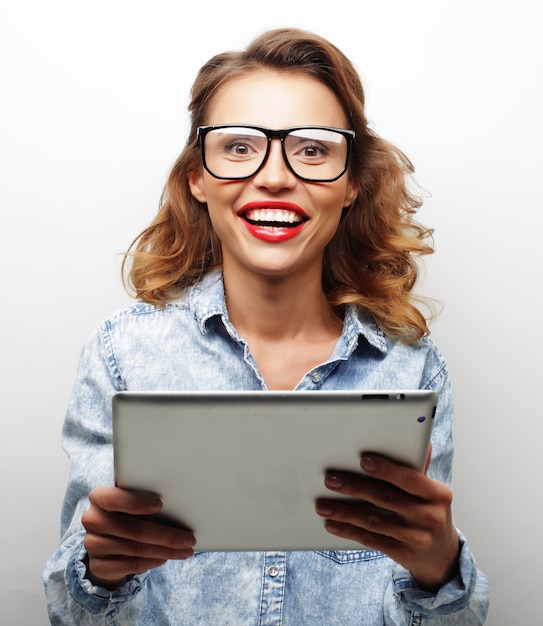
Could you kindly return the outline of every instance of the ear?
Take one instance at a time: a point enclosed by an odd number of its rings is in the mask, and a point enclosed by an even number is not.
[[[359,186],[354,184],[350,179],[347,184],[343,208],[346,208],[350,206],[356,198],[358,194],[359,190]]]
[[[203,168],[198,168],[200,169],[188,171],[187,175],[190,191],[195,199],[202,203],[206,203],[207,199],[203,177]]]

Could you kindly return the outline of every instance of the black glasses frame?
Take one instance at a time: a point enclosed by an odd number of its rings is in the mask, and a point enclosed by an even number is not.
[[[270,153],[271,143],[273,139],[280,139],[283,157],[284,161],[291,172],[299,179],[308,182],[313,182],[322,183],[333,182],[343,176],[347,170],[352,150],[352,143],[356,133],[352,130],[324,126],[312,125],[291,127],[279,130],[274,130],[262,127],[244,124],[221,124],[215,125],[201,126],[197,128],[197,135],[199,142],[203,166],[214,178],[222,180],[246,180],[251,178],[257,174],[265,165],[268,159]],[[266,153],[262,162],[258,168],[250,175],[235,177],[226,177],[216,175],[208,166],[206,161],[204,144],[205,136],[214,129],[231,128],[244,128],[256,130],[261,132],[268,138]],[[307,178],[296,173],[289,161],[286,152],[284,140],[292,131],[308,129],[327,130],[336,132],[344,136],[347,142],[347,148],[345,164],[341,172],[336,177],[324,179]]]

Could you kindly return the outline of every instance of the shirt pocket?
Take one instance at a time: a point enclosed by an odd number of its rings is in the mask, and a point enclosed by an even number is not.
[[[318,555],[331,560],[339,564],[357,563],[363,561],[374,561],[372,560],[387,558],[385,554],[379,551],[366,549],[364,550],[331,550],[315,551]]]

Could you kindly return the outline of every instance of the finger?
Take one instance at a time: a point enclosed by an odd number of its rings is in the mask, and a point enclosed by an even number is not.
[[[426,529],[415,527],[402,517],[368,505],[360,506],[337,501],[319,500],[316,506],[316,511],[321,517],[325,517],[332,522],[338,523],[342,526],[350,526],[343,532],[348,532],[353,537],[358,536],[359,541],[362,534],[367,535],[366,540],[370,537],[386,537],[400,544],[416,546],[420,549],[424,548],[426,543],[431,539],[431,535]]]
[[[352,498],[389,511],[392,513],[400,513],[404,514],[407,509],[420,501],[391,484],[380,480],[376,480],[359,475],[349,474],[344,474],[340,472],[331,472],[325,476],[325,484],[327,488],[343,495],[351,496]]]
[[[414,496],[425,499],[431,499],[434,488],[436,482],[423,473],[415,469],[395,462],[385,457],[373,454],[363,454],[361,461],[361,466],[363,470],[373,477],[394,485],[403,491]]]
[[[192,548],[195,543],[195,537],[191,531],[166,525],[136,516],[106,512],[99,508],[91,506],[82,516],[82,523],[88,534],[111,537],[146,544],[176,549]]]
[[[325,485],[331,490],[374,505],[400,516],[406,523],[414,526],[439,527],[443,522],[443,518],[449,514],[452,502],[452,492],[447,486],[412,469],[416,481],[423,481],[427,484],[418,490],[420,495],[414,495],[388,482],[365,477],[360,475],[337,472],[331,472],[325,476]],[[406,469],[393,463],[400,471]],[[383,463],[388,462],[383,458]]]
[[[178,548],[162,545],[144,543],[88,533],[84,537],[84,545],[87,552],[94,559],[107,559],[111,558],[122,559],[160,560],[164,561],[169,560],[180,560],[185,559],[192,555],[194,551],[190,548]]]
[[[113,588],[123,584],[127,576],[141,573],[146,571],[163,565],[166,561],[158,559],[157,560],[132,558],[90,558],[87,567],[87,577],[95,583],[104,587]]]
[[[398,541],[391,537],[384,535],[376,534],[363,528],[327,519],[325,523],[325,529],[330,533],[350,541],[354,541],[367,548],[380,551],[390,556],[394,555],[403,550],[402,546]]]
[[[389,536],[371,532],[363,528],[331,520],[326,520],[325,525],[325,529],[332,534],[348,540],[357,542],[367,548],[379,551],[389,556],[394,560],[409,569],[416,555],[416,549],[408,543],[401,542],[394,538]]]
[[[343,495],[347,495],[359,500],[370,503],[381,509],[386,510],[399,516],[406,522],[414,526],[439,527],[443,522],[443,516],[447,517],[450,513],[452,501],[452,491],[446,485],[414,471],[417,480],[422,480],[428,484],[423,489],[419,489],[420,496],[413,495],[388,482],[351,474],[345,474],[338,472],[329,473],[325,478],[325,484],[327,488]]]
[[[430,440],[428,450],[427,457],[424,470],[424,473],[426,476],[430,465],[432,454],[433,448],[432,443]]]
[[[458,537],[455,530],[451,535],[451,542],[446,542],[450,548],[435,550],[436,546],[427,533],[419,533],[419,540],[412,543],[399,541],[392,537],[378,533],[374,533],[364,528],[334,520],[327,519],[325,523],[326,530],[332,534],[361,544],[365,547],[383,552],[412,572],[415,578],[423,588],[432,589],[438,589],[458,571]]]
[[[113,512],[126,513],[133,515],[147,515],[156,513],[160,511],[162,507],[162,503],[158,495],[151,493],[130,491],[117,487],[105,485],[97,487],[90,492],[89,497],[91,504],[97,506],[105,511]]]

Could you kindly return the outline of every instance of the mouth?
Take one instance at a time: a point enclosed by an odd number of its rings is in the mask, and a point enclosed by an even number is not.
[[[294,229],[305,223],[309,219],[305,212],[297,205],[291,203],[277,202],[254,202],[244,205],[237,215],[250,225],[254,227],[273,229]]]
[[[309,218],[302,208],[295,204],[276,201],[254,201],[246,204],[238,211],[238,215],[248,232],[255,238],[266,243],[279,244],[295,238],[302,230]]]
[[[295,227],[304,222],[305,220],[300,214],[282,209],[267,209],[257,209],[248,211],[241,215],[244,219],[251,224],[265,227],[286,228],[290,228]]]

